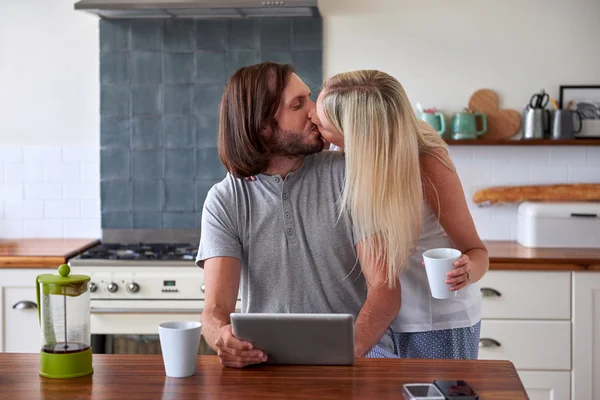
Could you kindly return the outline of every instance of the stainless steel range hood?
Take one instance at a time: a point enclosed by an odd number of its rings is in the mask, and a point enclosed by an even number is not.
[[[90,12],[104,18],[112,19],[125,18],[236,18],[314,16],[320,15],[317,8],[317,0],[289,0],[273,1],[251,0],[111,0],[81,0],[74,5],[74,9]]]

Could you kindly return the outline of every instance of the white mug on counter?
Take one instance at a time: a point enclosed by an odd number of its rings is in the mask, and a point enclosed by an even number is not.
[[[428,250],[423,253],[423,257],[429,285],[431,291],[432,297],[439,299],[446,299],[457,295],[457,291],[451,291],[450,288],[452,286],[445,283],[447,278],[446,274],[454,269],[454,263],[460,258],[462,254],[460,250],[449,248],[437,248]]]
[[[163,323],[159,325],[159,335],[162,354],[165,370],[168,377],[180,378],[190,376],[195,374],[196,362],[201,335],[201,323],[196,321],[173,321]]]

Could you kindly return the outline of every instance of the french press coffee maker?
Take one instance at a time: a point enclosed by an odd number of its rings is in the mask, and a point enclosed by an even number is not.
[[[40,357],[40,375],[49,378],[70,378],[88,375],[93,372],[90,327],[90,294],[88,288],[90,277],[85,275],[70,275],[70,267],[64,263],[58,269],[59,275],[45,274],[36,277],[36,289],[39,318],[42,336],[42,345]]]

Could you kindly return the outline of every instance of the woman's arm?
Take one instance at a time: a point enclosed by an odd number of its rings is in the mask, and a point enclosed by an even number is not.
[[[453,285],[452,290],[457,290],[473,282],[479,281],[489,269],[489,261],[487,249],[477,233],[473,220],[468,208],[461,182],[456,171],[450,169],[434,156],[429,154],[422,154],[420,158],[423,180],[424,195],[427,202],[438,218],[442,227],[457,249],[464,254],[455,264],[455,269],[448,273],[447,283]]]

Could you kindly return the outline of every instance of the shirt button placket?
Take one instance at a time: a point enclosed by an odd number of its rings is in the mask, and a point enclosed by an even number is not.
[[[286,190],[286,186],[284,181],[282,197],[282,201],[284,213],[284,218],[285,230],[288,240],[292,240],[295,238],[294,229],[294,223],[292,218],[291,205],[289,199],[289,194]]]

